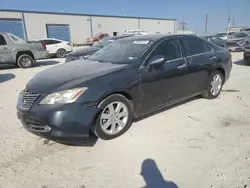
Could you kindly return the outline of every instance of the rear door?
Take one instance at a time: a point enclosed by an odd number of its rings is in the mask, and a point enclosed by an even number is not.
[[[188,64],[187,73],[187,81],[189,86],[188,89],[187,94],[190,95],[204,90],[208,83],[209,76],[211,72],[213,65],[213,64],[216,60],[216,56],[213,48],[206,42],[202,39],[197,37],[191,36],[180,36],[180,41],[183,47],[186,58],[187,66]]]
[[[0,63],[8,63],[13,61],[12,55],[11,51],[12,53],[12,50],[11,45],[7,45],[7,42],[3,35],[0,35]]]

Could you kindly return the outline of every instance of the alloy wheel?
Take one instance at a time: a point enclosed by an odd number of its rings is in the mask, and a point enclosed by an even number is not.
[[[30,59],[31,58],[25,57],[21,59],[21,64],[25,67],[29,67],[32,63]]]
[[[110,135],[114,135],[118,133],[124,129],[127,124],[129,115],[127,106],[123,103],[119,101],[120,102],[116,101],[118,102],[113,102],[106,106],[102,112],[100,120],[100,124],[102,129],[105,133]]]
[[[219,94],[222,87],[222,78],[220,74],[215,74],[212,79],[211,84],[211,88],[210,90],[212,95],[215,96]]]

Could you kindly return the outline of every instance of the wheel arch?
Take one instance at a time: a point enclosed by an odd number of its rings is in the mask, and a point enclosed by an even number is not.
[[[31,56],[34,61],[34,54],[30,51],[19,51],[18,53],[17,51],[16,57],[16,61],[17,63],[18,59],[20,56],[25,54]]]

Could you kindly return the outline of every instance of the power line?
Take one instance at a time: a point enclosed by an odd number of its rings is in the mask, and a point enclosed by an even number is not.
[[[184,20],[183,18],[183,21],[179,23],[180,25],[181,30],[184,32],[187,28],[186,26],[187,24]]]

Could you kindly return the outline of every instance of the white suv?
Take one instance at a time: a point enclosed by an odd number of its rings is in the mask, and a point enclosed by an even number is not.
[[[69,42],[60,40],[58,39],[51,38],[47,38],[45,39],[41,39],[38,41],[43,42],[46,44],[46,49],[49,53],[47,57],[57,56],[58,58],[62,58],[66,57],[66,54],[72,51],[73,51],[73,49]]]

